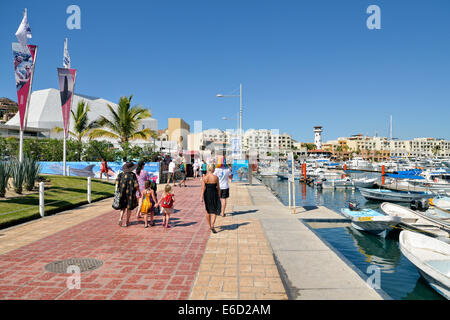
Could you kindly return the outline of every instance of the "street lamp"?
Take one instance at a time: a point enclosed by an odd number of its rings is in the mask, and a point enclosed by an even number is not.
[[[239,148],[240,152],[240,157],[242,157],[242,103],[243,99],[242,90],[242,84],[240,84],[240,91],[239,95],[229,95],[217,94],[218,99],[219,98],[230,97],[238,97],[240,98],[240,102],[239,121],[239,132],[240,144]]]

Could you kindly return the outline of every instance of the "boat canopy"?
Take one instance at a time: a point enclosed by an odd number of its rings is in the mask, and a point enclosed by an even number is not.
[[[390,173],[385,175],[392,178],[403,179],[425,179],[425,178],[419,175],[403,174],[392,174]]]

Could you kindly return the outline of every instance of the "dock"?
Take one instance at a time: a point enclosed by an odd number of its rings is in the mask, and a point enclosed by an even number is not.
[[[248,192],[251,199],[251,205],[242,206],[237,204],[233,206],[233,212],[246,212],[247,216],[259,219],[270,246],[289,299],[304,300],[318,299],[323,300],[331,299],[346,300],[355,300],[359,299],[372,300],[390,299],[383,291],[371,288],[366,282],[367,276],[363,274],[337,251],[325,243],[313,230],[308,224],[321,223],[348,224],[349,220],[337,213],[322,206],[298,207],[295,214],[288,208],[265,186],[255,179],[252,186],[247,186]]]

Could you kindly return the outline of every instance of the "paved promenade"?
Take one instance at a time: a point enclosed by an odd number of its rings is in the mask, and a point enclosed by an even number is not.
[[[312,210],[298,210],[299,214],[293,215],[262,185],[257,182],[253,186],[232,184],[226,218],[216,217],[216,235],[210,232],[205,216],[204,206],[200,199],[200,181],[189,180],[186,188],[175,187],[176,199],[175,212],[172,218],[173,227],[169,229],[161,228],[162,216],[156,216],[156,226],[147,229],[132,215],[130,227],[118,227],[118,212],[111,208],[111,199],[0,231],[0,299],[92,299],[97,300],[114,299],[200,299],[378,299],[382,298],[362,280],[355,271],[346,264],[311,231],[300,219],[343,219],[339,215],[323,207]],[[81,273],[81,288],[69,290],[66,285],[69,274],[48,273],[44,268],[48,263],[70,258],[93,258],[103,261],[101,268]]]
[[[256,297],[263,298],[263,294],[278,294],[267,298],[285,298],[284,291],[268,246],[258,223],[243,221],[233,217],[217,218],[218,234],[211,234],[205,218],[205,212],[200,197],[200,181],[190,181],[187,188],[175,188],[176,198],[176,209],[172,219],[173,227],[169,229],[161,228],[162,216],[156,216],[156,226],[144,230],[142,221],[137,221],[132,214],[131,226],[123,229],[117,225],[118,213],[111,208],[111,199],[11,228],[0,231],[0,299],[190,299],[232,299]],[[68,274],[48,273],[44,268],[48,263],[71,258],[93,258],[103,261],[103,265],[94,271],[81,273],[81,288],[69,290],[67,286]],[[242,196],[233,186],[231,202],[245,202],[249,194]],[[208,284],[209,291],[199,295],[202,284]],[[259,281],[254,279],[264,274],[270,277]],[[251,292],[252,288],[265,287]],[[235,282],[229,281],[232,276]]]

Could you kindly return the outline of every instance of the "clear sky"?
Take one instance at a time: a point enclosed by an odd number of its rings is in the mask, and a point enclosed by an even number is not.
[[[217,93],[232,93],[242,82],[244,90],[244,129],[255,128],[279,129],[290,134],[299,141],[313,141],[313,125],[324,126],[324,141],[359,133],[389,136],[389,116],[393,114],[395,138],[406,139],[425,136],[450,139],[450,1],[446,0],[278,0],[210,0],[108,1],[60,0],[50,1],[23,0],[19,1],[0,1],[0,95],[17,101],[12,60],[11,43],[22,18],[22,11],[26,6],[33,37],[29,42],[39,46],[33,89],[58,88],[56,67],[62,67],[63,39],[68,36],[72,67],[78,70],[76,92],[117,102],[120,96],[134,94],[133,102],[151,108],[160,128],[166,128],[168,117],[181,117],[193,126],[194,120],[203,120],[203,128],[236,128],[236,121],[224,121],[221,117],[235,118],[239,108],[239,98],[217,99]],[[81,30],[68,30],[66,7],[76,3],[81,9]],[[381,8],[381,30],[368,30],[366,8],[373,3]]]

